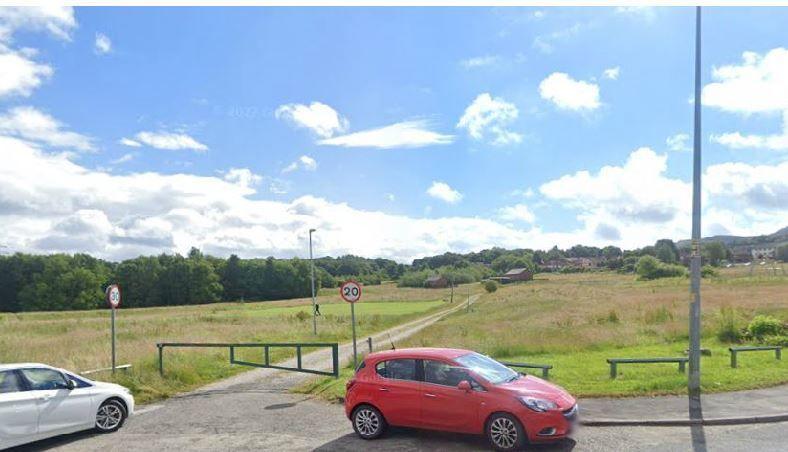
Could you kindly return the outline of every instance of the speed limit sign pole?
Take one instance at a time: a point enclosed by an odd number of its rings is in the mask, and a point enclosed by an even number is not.
[[[116,310],[120,304],[121,298],[121,294],[119,286],[115,284],[109,285],[106,290],[106,300],[111,310],[111,351],[112,373],[114,374],[116,370],[116,343],[115,324]]]
[[[351,280],[344,283],[340,286],[340,294],[343,300],[351,304],[352,337],[353,343],[353,349],[354,369],[358,367],[357,358],[356,329],[355,312],[354,307],[356,302],[360,300],[361,296],[361,284]]]

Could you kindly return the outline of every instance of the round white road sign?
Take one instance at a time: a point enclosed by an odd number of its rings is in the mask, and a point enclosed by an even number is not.
[[[357,302],[361,297],[361,284],[354,281],[347,281],[340,286],[340,295],[346,302],[353,303]]]
[[[106,298],[108,303],[111,308],[116,308],[120,305],[121,299],[121,294],[119,286],[114,284],[107,287],[106,292]]]

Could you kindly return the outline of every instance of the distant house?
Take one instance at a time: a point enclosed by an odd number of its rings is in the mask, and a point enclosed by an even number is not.
[[[731,250],[733,262],[738,263],[750,262],[753,258],[752,256],[751,249],[747,246],[737,246]]]
[[[438,275],[434,275],[427,278],[424,283],[424,286],[428,288],[446,288],[449,284],[448,279],[442,276]]]
[[[762,247],[758,248],[754,248],[750,251],[753,259],[770,259],[775,257],[776,252],[776,248],[772,247]]]
[[[590,268],[594,268],[596,265],[595,261],[589,258],[583,257],[575,257],[571,258],[566,259],[571,267],[578,268],[586,269]]]
[[[506,279],[506,282],[527,281],[533,280],[533,273],[525,268],[516,268],[510,270],[503,275],[502,279]]]
[[[558,259],[553,259],[549,260],[541,265],[540,266],[542,270],[547,271],[559,271],[564,268],[567,264],[567,260],[560,258],[556,258]]]

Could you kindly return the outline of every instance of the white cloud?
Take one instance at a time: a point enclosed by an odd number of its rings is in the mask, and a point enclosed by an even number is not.
[[[539,90],[541,97],[552,102],[558,107],[562,109],[576,111],[591,111],[596,109],[601,105],[600,101],[599,86],[593,83],[574,79],[565,73],[556,72],[551,74],[540,83]]]
[[[142,144],[136,141],[125,137],[118,140],[118,143],[125,146],[134,147],[140,147],[143,145]]]
[[[764,55],[753,52],[743,52],[742,57],[742,63],[738,65],[727,65],[714,68],[712,74],[713,82],[703,86],[702,101],[705,106],[715,107],[724,111],[748,114],[753,113],[770,113],[788,110],[788,49],[782,48],[774,48]]]
[[[681,152],[690,151],[691,149],[689,142],[691,138],[689,134],[685,133],[677,133],[677,134],[670,136],[666,138],[666,145],[668,149],[672,151]]]
[[[286,173],[302,169],[306,171],[315,171],[317,168],[317,161],[313,158],[307,155],[303,155],[287,166],[282,170],[282,173]]]
[[[378,128],[361,131],[325,139],[318,141],[320,145],[351,147],[365,147],[389,149],[394,148],[414,148],[435,145],[441,145],[450,144],[453,140],[453,136],[442,134],[429,130],[429,122],[422,120],[406,121]]]
[[[617,66],[616,67],[608,68],[603,71],[603,77],[612,80],[617,80],[620,74],[620,68],[621,67]]]
[[[636,151],[624,167],[609,167],[596,174],[566,176],[569,187],[554,187],[558,201],[578,210],[583,227],[564,233],[545,233],[537,225],[525,230],[488,219],[463,217],[417,218],[361,209],[312,196],[303,196],[286,202],[260,199],[254,185],[262,180],[247,169],[233,169],[218,177],[148,172],[118,175],[92,170],[73,162],[65,153],[47,153],[26,141],[0,136],[0,225],[4,242],[23,252],[87,252],[110,260],[168,252],[186,253],[192,245],[218,257],[236,253],[243,257],[304,256],[307,228],[316,226],[320,231],[315,245],[321,254],[338,256],[346,254],[391,258],[401,262],[449,251],[466,252],[497,246],[512,248],[534,248],[567,247],[578,243],[602,245],[643,246],[661,237],[686,238],[689,233],[689,184],[665,176],[662,165],[664,157],[647,150]],[[746,235],[773,232],[785,223],[785,164],[775,167],[734,164],[709,167],[706,178],[712,202],[707,205],[704,225]],[[630,216],[593,218],[594,209],[633,212],[632,205],[661,207],[663,202],[654,200],[662,190],[677,214],[669,223],[637,222]],[[716,202],[717,197],[731,202],[752,203],[772,207],[728,208]],[[586,177],[593,183],[584,190],[575,184],[586,182]],[[629,181],[647,175],[640,185]],[[621,182],[623,194],[614,193]],[[614,201],[626,202],[618,208]],[[590,202],[589,210],[581,205]]]
[[[783,119],[782,132],[779,134],[761,135],[755,134],[744,134],[737,132],[718,134],[714,134],[710,136],[711,141],[736,149],[748,148],[759,149],[765,149],[779,151],[784,151],[788,150],[788,109],[783,114]]]
[[[0,98],[7,97],[15,95],[27,97],[43,82],[51,77],[53,71],[51,67],[47,65],[38,63],[29,58],[36,53],[30,49],[23,51],[14,51],[4,47],[0,43]]]
[[[389,202],[393,202],[396,200],[396,196],[395,195],[391,193],[387,193],[385,196],[386,198]]]
[[[133,139],[125,138],[120,138],[119,143],[127,146],[138,147],[142,144],[158,149],[167,150],[179,150],[183,149],[192,150],[199,152],[203,152],[208,150],[207,146],[188,135],[183,133],[161,131],[157,132],[142,131],[136,134]]]
[[[466,108],[456,127],[466,129],[470,137],[476,140],[487,140],[494,145],[504,145],[522,142],[522,135],[508,130],[507,126],[517,119],[519,113],[517,107],[501,98],[494,98],[488,93],[482,93],[476,97],[472,103]]]
[[[19,137],[28,140],[38,142],[52,146],[83,151],[95,151],[91,138],[74,132],[63,130],[65,126],[53,117],[32,107],[26,106],[11,108],[5,115],[0,115],[0,134]]]
[[[500,57],[496,55],[487,55],[485,56],[475,57],[463,60],[459,63],[466,69],[471,69],[488,66],[491,66],[499,62]]]
[[[511,206],[506,206],[498,210],[499,217],[508,221],[518,221],[531,224],[535,222],[535,216],[526,204],[518,204]]]
[[[433,181],[431,185],[426,192],[429,196],[451,204],[457,203],[463,199],[463,195],[459,192],[450,187],[447,183],[438,181]]]
[[[94,44],[94,50],[97,54],[101,55],[109,53],[112,51],[112,42],[110,38],[106,35],[102,33],[96,33]]]
[[[13,34],[19,30],[46,31],[60,39],[70,40],[70,34],[77,25],[74,15],[74,9],[69,6],[46,5],[42,6],[17,6],[0,8],[0,42],[8,42],[13,38]]]
[[[309,129],[318,136],[322,138],[328,138],[333,136],[337,133],[343,133],[348,129],[349,123],[347,119],[343,117],[334,109],[328,105],[318,102],[313,102],[309,105],[291,103],[279,106],[275,112],[276,119],[283,119],[293,124],[297,127]]]
[[[649,21],[653,20],[656,16],[656,9],[652,6],[620,6],[615,9],[616,13],[621,14],[638,17],[645,20]]]
[[[511,196],[528,198],[532,198],[535,194],[534,190],[530,187],[524,190],[522,189],[517,189],[513,190],[510,194]]]

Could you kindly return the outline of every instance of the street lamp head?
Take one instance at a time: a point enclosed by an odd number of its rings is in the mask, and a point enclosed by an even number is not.
[[[310,234],[311,233],[316,231],[316,229],[312,228],[310,229],[309,230]]]

